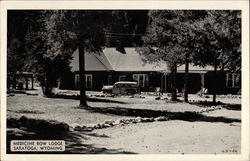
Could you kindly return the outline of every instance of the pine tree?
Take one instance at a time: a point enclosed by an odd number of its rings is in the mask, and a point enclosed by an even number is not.
[[[84,107],[88,106],[86,101],[85,76],[85,56],[86,51],[91,53],[92,52],[97,52],[101,51],[105,43],[105,39],[104,34],[108,25],[108,21],[110,21],[112,16],[110,11],[92,10],[67,10],[65,11],[58,11],[53,13],[56,23],[54,27],[52,27],[60,37],[59,41],[61,39],[63,44],[65,41],[65,35],[67,38],[70,34],[72,39],[70,41],[74,42],[75,47],[79,49],[79,61],[80,83],[80,106]],[[72,48],[71,45],[65,52]],[[62,45],[62,47],[66,45]]]
[[[184,100],[188,103],[188,72],[189,62],[191,62],[193,54],[194,46],[196,40],[195,29],[191,26],[196,22],[202,20],[206,15],[206,11],[178,10],[160,10],[156,11],[150,11],[149,16],[149,25],[147,29],[147,33],[143,40],[144,40],[144,44],[147,48],[151,46],[157,47],[156,54],[155,54],[158,59],[150,59],[148,52],[141,52],[144,57],[144,59],[148,59],[150,61],[156,61],[160,59],[162,60],[166,61],[171,71],[172,96],[172,100],[176,100],[176,74],[178,65],[185,64],[185,71],[184,96]]]
[[[210,65],[214,66],[213,89],[213,102],[216,103],[217,85],[217,72],[219,67],[222,71],[225,68],[238,73],[241,69],[241,11],[217,10],[212,10],[208,12],[208,16],[198,23],[194,24],[196,29],[196,33],[198,36],[197,40],[195,44],[196,49],[196,53],[193,61],[198,65],[203,66]]]

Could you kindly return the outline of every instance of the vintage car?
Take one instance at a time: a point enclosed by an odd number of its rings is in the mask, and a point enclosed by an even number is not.
[[[139,93],[139,87],[137,83],[138,82],[124,81],[119,81],[121,82],[117,82],[113,85],[109,86],[103,86],[102,90],[103,92],[104,93],[118,95],[118,94],[125,95],[133,95],[137,93]]]

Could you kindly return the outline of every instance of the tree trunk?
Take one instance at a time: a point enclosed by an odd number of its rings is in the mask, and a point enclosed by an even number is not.
[[[184,59],[186,59],[185,62],[185,70],[184,85],[184,101],[187,102],[188,102],[188,81],[189,67],[189,63],[187,59],[187,57]]]
[[[47,71],[46,76],[44,89],[44,93],[43,94],[48,97],[50,97],[52,95],[53,83],[51,76],[49,71]]]
[[[80,80],[80,106],[87,107],[88,105],[87,106],[86,96],[86,92],[85,83],[86,85],[85,78],[85,63],[84,48],[82,44],[80,44],[79,46],[78,44],[79,54],[79,64]]]
[[[45,87],[43,82],[41,85],[43,94],[45,95]]]
[[[217,87],[217,65],[215,62],[214,69],[214,77],[213,90],[213,103],[216,103],[216,99]]]
[[[177,64],[174,63],[173,67],[172,65],[171,74],[171,81],[172,89],[171,87],[172,95],[172,99],[171,97],[172,101],[176,101],[177,100],[176,85],[176,78],[177,68]]]

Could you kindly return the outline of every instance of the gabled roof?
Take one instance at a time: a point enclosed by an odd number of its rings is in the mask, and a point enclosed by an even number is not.
[[[143,62],[138,52],[136,52],[135,48],[131,47],[126,47],[128,48],[124,48],[126,53],[122,53],[116,50],[116,48],[106,48],[102,51],[104,52],[96,53],[85,53],[85,70],[88,71],[111,71],[130,72],[134,72],[138,71],[145,72],[155,71],[160,72],[170,72],[167,66],[167,63],[162,61],[162,62],[156,64]],[[205,73],[209,71],[213,71],[213,67],[211,66],[201,67],[190,64],[189,67],[189,73]],[[73,58],[70,65],[73,72],[74,71],[79,71],[79,53],[78,48],[73,54]],[[177,72],[180,73],[184,73],[185,71],[185,65],[182,65],[177,68]]]
[[[103,53],[104,52],[96,53],[87,53],[86,51],[85,56],[85,70],[88,71],[111,71],[113,70],[112,67],[106,57]],[[72,59],[70,64],[72,72],[73,71],[79,71],[79,50],[77,49],[73,54]]]
[[[129,48],[125,48],[125,54],[120,52],[115,49],[117,48],[105,48],[103,51],[104,55],[106,56],[110,63],[114,71],[166,71],[168,70],[167,65],[165,62],[161,62],[157,64],[156,63],[152,64],[143,62],[138,52],[135,51],[135,48],[130,47],[132,48],[127,47]]]

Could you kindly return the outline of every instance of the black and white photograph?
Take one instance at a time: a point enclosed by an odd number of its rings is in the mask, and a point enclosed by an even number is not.
[[[242,10],[238,9],[7,9],[6,69],[6,130],[1,132],[6,134],[5,154],[58,154],[124,154],[128,155],[147,154],[188,155],[192,154],[221,155],[242,155],[242,107],[242,85],[243,74],[242,65],[242,36]]]

